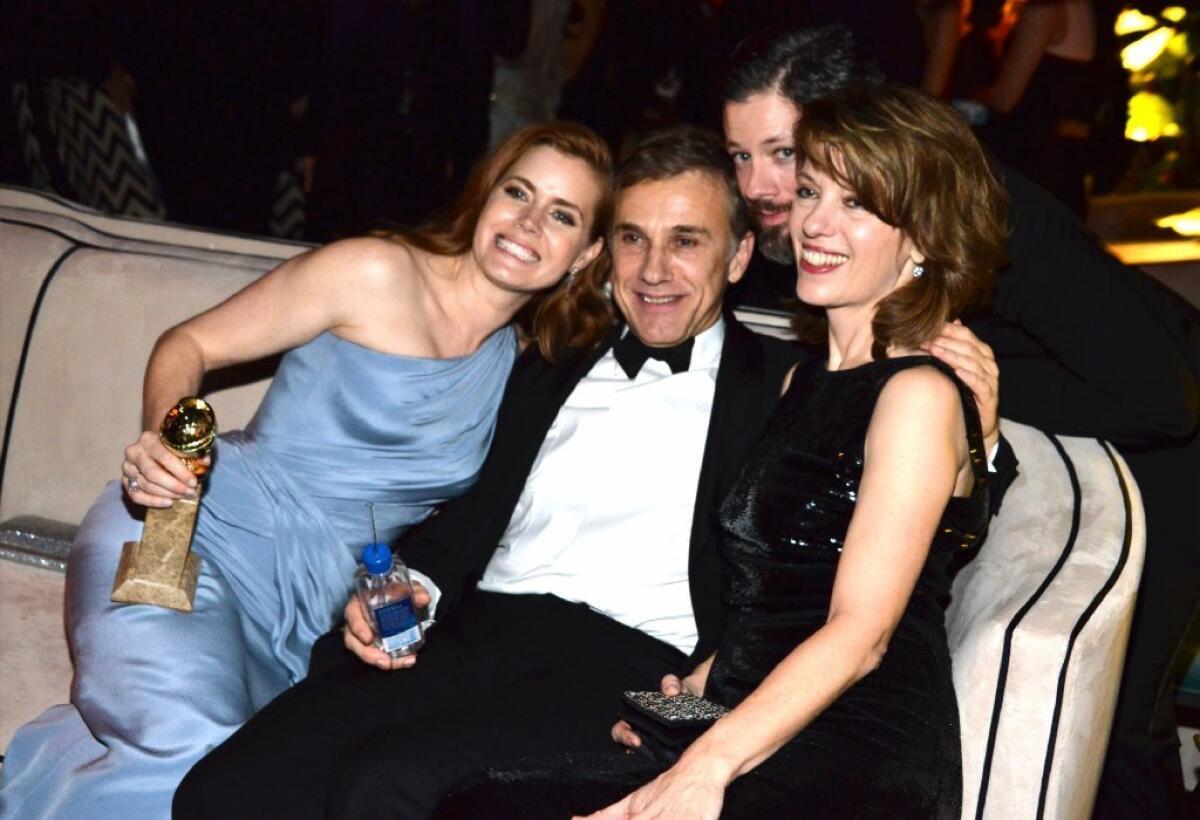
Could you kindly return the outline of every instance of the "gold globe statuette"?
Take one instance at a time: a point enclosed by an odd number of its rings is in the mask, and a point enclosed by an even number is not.
[[[201,559],[189,551],[200,500],[200,489],[198,485],[195,498],[177,500],[168,508],[147,508],[141,541],[125,543],[114,582],[112,600],[123,603],[146,603],[187,612],[192,610]],[[210,404],[199,397],[187,397],[179,401],[167,414],[160,427],[160,441],[197,476],[202,476],[208,468],[198,462],[212,451],[218,431],[215,415]]]

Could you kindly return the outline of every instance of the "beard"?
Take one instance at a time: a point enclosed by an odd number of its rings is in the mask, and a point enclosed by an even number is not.
[[[787,224],[767,228],[760,226],[757,235],[757,246],[762,254],[769,260],[775,263],[783,265],[792,265],[796,261]]]
[[[762,224],[761,217],[765,214],[774,214],[787,211],[789,206],[780,206],[768,200],[760,199],[749,202],[755,230],[757,248],[767,259],[778,264],[787,265],[795,263],[788,222],[768,227]]]

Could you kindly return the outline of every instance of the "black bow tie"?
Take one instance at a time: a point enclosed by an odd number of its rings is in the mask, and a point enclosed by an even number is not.
[[[694,338],[689,338],[685,341],[672,347],[650,347],[643,343],[633,332],[629,331],[615,343],[613,350],[614,356],[630,379],[634,379],[648,358],[652,358],[665,362],[674,374],[687,371],[690,366]]]

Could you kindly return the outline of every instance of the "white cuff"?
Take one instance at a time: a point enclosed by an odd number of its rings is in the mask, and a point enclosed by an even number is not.
[[[427,618],[423,623],[423,627],[427,628],[435,622],[434,614],[441,595],[440,588],[427,576],[418,570],[409,568],[409,571],[411,580],[421,584],[425,587],[430,596],[430,602],[426,610]]]
[[[987,464],[988,472],[993,474],[997,472],[997,471],[994,465],[994,461],[999,449],[999,439],[996,444],[991,447],[987,453]],[[432,611],[432,605],[431,603],[430,611]]]

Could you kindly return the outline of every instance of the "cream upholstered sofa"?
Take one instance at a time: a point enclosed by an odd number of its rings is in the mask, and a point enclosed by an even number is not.
[[[1004,421],[1003,430],[1021,461],[1020,474],[1011,486],[980,553],[956,578],[947,621],[962,730],[964,818],[1089,818],[1108,737],[1144,553],[1144,518],[1137,486],[1124,463],[1111,446],[1095,440],[1050,436],[1026,426]]]
[[[168,327],[216,303],[307,246],[195,230],[167,224],[107,217],[31,191],[0,187],[0,391],[0,417],[4,418],[4,450],[0,470],[0,522],[21,514],[77,524],[95,498],[103,481],[116,476],[122,449],[139,431],[142,371],[157,336]],[[261,367],[220,374],[213,394],[223,428],[234,429],[248,421],[265,389],[270,371]]]
[[[1088,817],[1112,712],[1144,547],[1141,498],[1120,457],[1100,441],[1049,437],[1034,429],[1006,422],[1003,427],[1022,465],[979,556],[957,577],[948,622],[962,722],[965,818]],[[105,481],[115,477],[121,448],[138,433],[142,367],[160,331],[218,301],[305,247],[103,216],[28,191],[0,188],[0,417],[4,419],[4,449],[0,465],[0,556],[50,568],[65,566],[71,533]],[[267,384],[270,366],[217,375],[210,395],[225,430],[248,421]],[[67,693],[67,679],[47,685],[0,686],[1,748],[12,729]],[[20,665],[66,668],[60,613],[41,612],[59,634],[53,653],[44,650],[42,637]],[[748,312],[741,317],[761,331],[779,334],[787,323],[778,317]],[[0,642],[24,639],[4,632],[6,586],[0,586]],[[35,682],[38,669],[2,670],[3,677]]]

